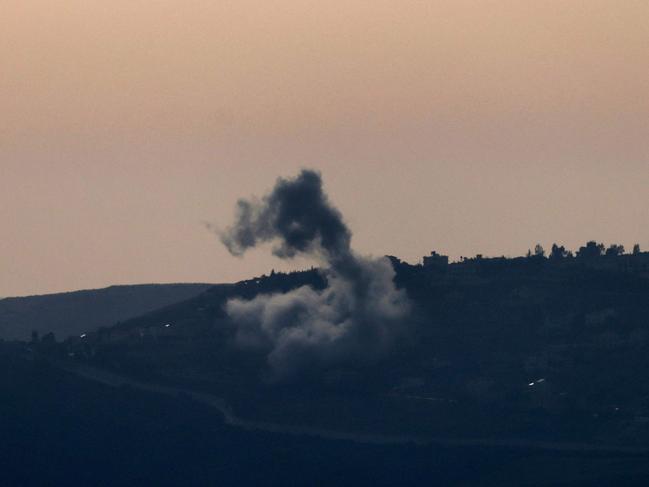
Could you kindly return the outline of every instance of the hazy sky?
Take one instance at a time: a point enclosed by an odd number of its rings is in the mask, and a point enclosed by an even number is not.
[[[239,260],[230,256],[200,222],[228,225],[236,198],[266,191],[280,175],[291,176],[302,166],[321,169],[329,194],[354,232],[354,245],[360,252],[396,255],[413,262],[434,248],[450,255],[520,255],[537,242],[549,246],[554,240],[573,248],[588,239],[649,246],[649,4],[646,0],[474,1],[273,1],[3,0],[0,15],[0,296],[71,290],[120,283],[235,280],[287,266],[259,250]]]

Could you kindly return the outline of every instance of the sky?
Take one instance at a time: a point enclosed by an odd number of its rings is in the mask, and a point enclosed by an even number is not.
[[[4,0],[0,14],[0,296],[27,295],[144,282],[230,282],[278,269],[310,267],[311,261],[280,262],[262,247],[241,258],[231,257],[204,223],[225,227],[231,223],[237,198],[268,192],[278,176],[295,176],[302,167],[321,170],[327,192],[352,230],[355,250],[372,255],[394,254],[414,264],[433,249],[452,256],[521,255],[538,242],[549,248],[554,241],[575,249],[588,239],[649,247],[649,2],[632,0],[490,1],[306,1],[284,0],[182,1]]]

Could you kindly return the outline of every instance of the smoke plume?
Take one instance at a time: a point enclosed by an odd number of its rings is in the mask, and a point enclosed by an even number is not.
[[[349,363],[368,362],[378,359],[388,351],[411,307],[404,292],[396,289],[393,282],[394,272],[389,260],[360,257],[351,249],[351,233],[338,210],[332,206],[323,190],[320,173],[305,169],[294,179],[279,179],[272,191],[261,199],[238,201],[235,223],[220,235],[223,243],[233,255],[241,256],[247,250],[265,242],[274,242],[273,253],[281,258],[291,258],[299,254],[311,255],[320,262],[327,281],[326,289],[318,290],[305,286],[283,294],[260,295],[251,300],[233,299],[226,304],[226,312],[237,325],[236,342],[239,347],[261,350],[266,354],[273,380],[286,380],[307,371],[320,370]]]

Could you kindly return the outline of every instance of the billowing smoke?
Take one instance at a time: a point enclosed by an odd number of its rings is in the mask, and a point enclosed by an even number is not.
[[[351,234],[338,210],[332,206],[323,190],[320,173],[304,169],[295,179],[279,179],[271,193],[259,200],[242,200],[238,202],[236,220],[232,227],[221,233],[221,240],[233,255],[243,255],[246,250],[264,242],[274,242],[273,253],[281,258],[290,258],[300,254],[311,255],[321,263],[327,282],[326,289],[318,290],[305,286],[283,294],[260,295],[251,300],[233,299],[226,304],[226,311],[237,325],[236,342],[239,347],[258,349],[266,353],[273,380],[286,380],[307,371],[321,370],[349,363],[369,362],[378,359],[388,351],[410,310],[409,302],[404,292],[396,289],[393,282],[394,272],[389,260],[359,257],[351,249]]]

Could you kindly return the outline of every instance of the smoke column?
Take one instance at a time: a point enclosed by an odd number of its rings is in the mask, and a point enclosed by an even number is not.
[[[272,192],[260,199],[238,200],[235,223],[219,236],[232,255],[242,256],[246,250],[265,242],[274,242],[273,253],[284,260],[303,253],[316,258],[320,263],[327,280],[327,287],[321,291],[305,286],[283,294],[260,295],[251,300],[233,299],[226,303],[226,312],[237,325],[236,342],[239,347],[260,350],[266,353],[272,379],[278,381],[290,379],[306,371],[322,370],[347,363],[368,362],[378,359],[388,351],[410,310],[410,304],[404,292],[396,289],[393,281],[394,271],[387,258],[376,259],[357,256],[351,248],[351,234],[338,210],[332,206],[323,190],[320,173],[304,169],[295,179],[279,178]]]

